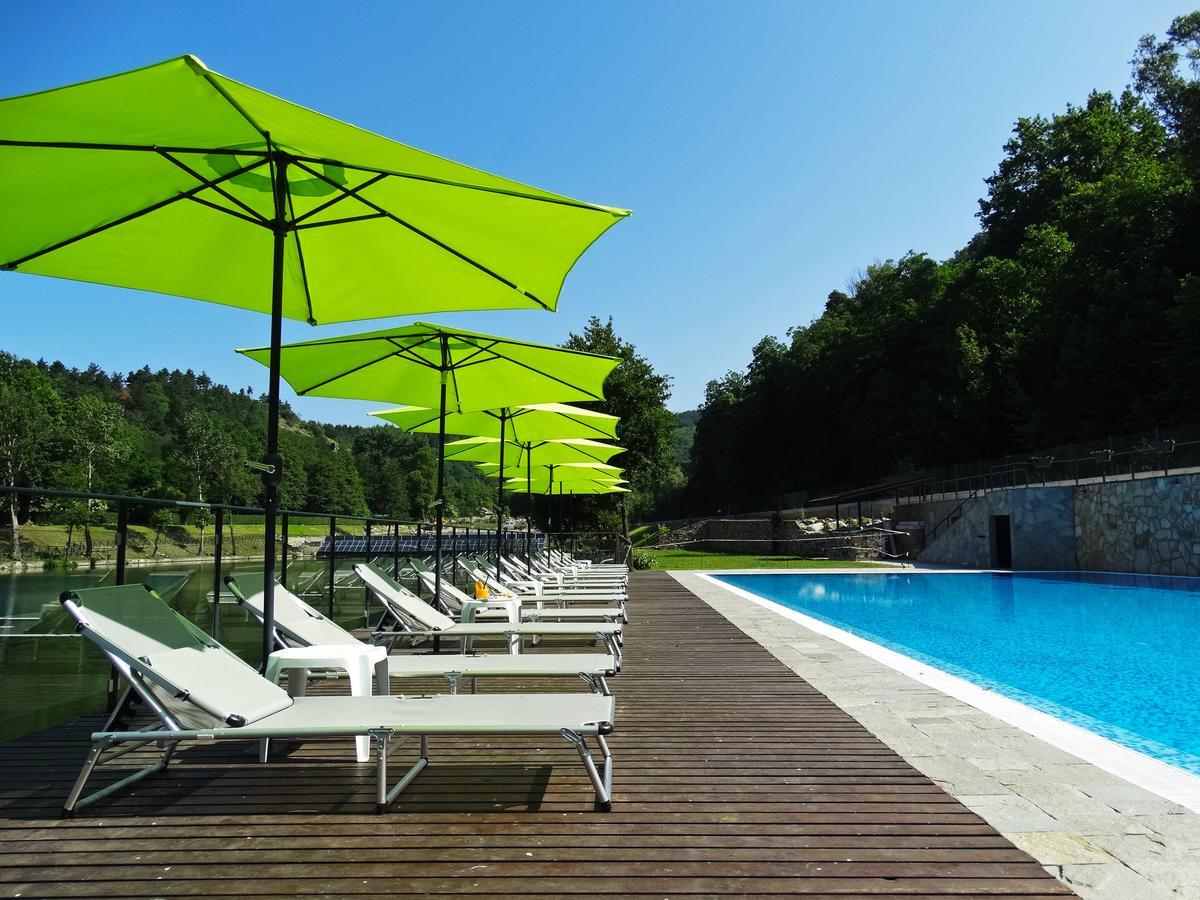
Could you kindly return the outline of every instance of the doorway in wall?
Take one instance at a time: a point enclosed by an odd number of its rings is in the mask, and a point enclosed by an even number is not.
[[[1006,569],[1012,569],[1011,521],[1009,515],[995,515],[990,518],[991,568]]]

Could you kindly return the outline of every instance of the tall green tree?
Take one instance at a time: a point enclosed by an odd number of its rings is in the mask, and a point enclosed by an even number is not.
[[[617,335],[611,317],[605,322],[593,316],[580,334],[571,333],[564,345],[569,349],[586,351],[621,358],[621,363],[610,375],[604,385],[606,401],[592,405],[598,410],[621,417],[617,427],[617,440],[627,451],[613,460],[624,469],[634,493],[632,499],[639,509],[652,504],[655,490],[669,480],[678,467],[674,454],[675,417],[665,406],[671,395],[669,376],[657,372],[647,358],[638,352],[636,346]],[[608,510],[607,522],[611,528],[617,522],[611,513],[618,502],[611,498],[595,497],[579,503],[581,511],[594,511],[593,521],[598,523],[600,511]]]
[[[0,471],[6,484],[14,486],[32,486],[48,469],[52,460],[54,442],[61,412],[61,400],[51,381],[42,371],[5,353],[0,353]],[[13,559],[21,560],[19,502],[16,494],[10,494],[7,499]]]

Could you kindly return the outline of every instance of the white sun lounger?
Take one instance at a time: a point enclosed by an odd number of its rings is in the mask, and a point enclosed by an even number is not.
[[[620,626],[612,623],[510,622],[458,622],[437,610],[391,579],[374,565],[359,563],[354,566],[355,571],[396,623],[404,628],[403,632],[377,632],[378,639],[408,635],[467,639],[490,636],[508,638],[513,652],[519,652],[521,640],[525,637],[562,636],[591,637],[602,641],[620,666]]]
[[[517,602],[523,620],[578,621],[598,620],[625,623],[627,618],[623,604],[615,606],[601,606],[567,605],[566,599],[560,596],[543,594],[540,585],[528,582],[497,582],[495,576],[470,560],[460,557],[457,562],[461,570],[470,578],[483,584],[490,591],[490,597],[500,601]],[[451,605],[470,597],[450,584],[449,590],[443,590],[443,601]],[[619,602],[622,598],[612,595],[598,597],[576,598],[581,602]],[[432,592],[431,574],[417,568],[418,576]],[[519,593],[520,587],[528,587],[531,593]]]
[[[456,693],[460,679],[467,678],[474,680],[480,677],[560,676],[581,678],[599,693],[610,693],[606,679],[616,675],[618,668],[616,658],[608,654],[460,654],[390,654],[387,659],[389,676],[402,678],[443,677],[449,682],[452,693]],[[362,642],[278,583],[275,590],[275,614],[276,642],[280,648],[348,644],[364,646]],[[242,607],[261,623],[264,617],[261,591],[248,595],[243,592],[235,575],[227,575],[224,580]]]
[[[91,749],[64,806],[65,816],[167,767],[181,741],[260,741],[266,739],[324,739],[370,736],[376,753],[376,809],[381,812],[428,765],[430,735],[542,734],[562,736],[576,748],[587,771],[600,809],[611,808],[612,758],[603,736],[613,731],[615,699],[595,693],[331,697],[292,697],[182,617],[146,588],[138,584],[64,592],[59,600],[81,633],[96,644],[160,722],[142,730],[114,731],[116,712],[102,730],[91,735]],[[163,749],[159,760],[87,796],[82,793],[95,768],[137,748],[158,741]],[[388,787],[387,765],[394,739],[410,735],[420,737],[419,759],[393,787]],[[586,742],[593,736],[604,755],[604,774],[599,774]]]
[[[620,607],[623,622],[629,622],[629,617],[625,610],[626,591],[619,587],[572,587],[565,589],[558,581],[530,578],[512,570],[501,559],[499,577],[496,573],[496,565],[484,559],[464,557],[458,557],[456,561],[462,570],[473,580],[481,582],[496,595],[502,598],[517,598],[525,602],[543,601],[563,607],[574,605],[611,606],[615,604]]]

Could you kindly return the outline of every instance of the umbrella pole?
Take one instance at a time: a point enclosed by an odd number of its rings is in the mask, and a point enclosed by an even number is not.
[[[527,572],[530,578],[533,579],[532,564],[532,546],[531,525],[534,503],[531,487],[531,467],[532,445],[526,447],[527,473],[527,492],[528,502],[527,513],[526,555]]]
[[[274,592],[276,536],[275,532],[278,507],[278,488],[282,474],[282,460],[278,453],[278,428],[282,326],[284,259],[287,231],[286,208],[287,182],[287,156],[273,151],[273,186],[274,202],[271,328],[265,468],[261,475],[264,488],[264,529],[265,533],[263,603],[262,666],[264,671],[274,647],[274,623],[275,615]]]
[[[439,447],[437,477],[435,535],[435,589],[434,604],[441,607],[443,603],[440,590],[442,577],[442,543],[444,496],[444,459],[446,408],[446,381],[448,373],[445,367],[445,361],[447,345],[443,338],[443,367],[441,375],[439,426]]]
[[[502,550],[503,520],[504,486],[505,473],[504,460],[507,416],[505,410],[501,410],[500,419],[499,474],[499,482],[497,508],[496,555],[496,576],[499,581],[500,573]]]
[[[548,466],[549,480],[547,496],[547,527],[550,533],[554,533],[554,527],[553,515],[555,506],[553,500],[553,496],[554,482],[553,478],[555,465]]]

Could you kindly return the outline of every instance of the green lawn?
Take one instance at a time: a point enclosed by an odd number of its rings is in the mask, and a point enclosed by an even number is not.
[[[779,568],[811,569],[856,567],[865,568],[879,567],[877,563],[857,562],[822,559],[810,559],[787,556],[769,556],[724,554],[682,549],[638,551],[653,558],[655,569],[738,569]]]

